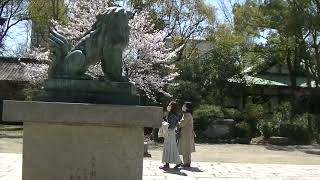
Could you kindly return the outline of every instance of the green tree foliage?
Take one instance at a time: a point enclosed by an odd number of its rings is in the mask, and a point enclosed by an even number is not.
[[[28,13],[34,23],[46,25],[50,24],[52,19],[53,19],[60,22],[66,22],[67,20],[67,15],[66,17],[67,10],[67,6],[63,0],[30,0],[28,6]]]
[[[182,90],[175,92],[171,92],[177,97],[187,100],[197,100],[196,103],[205,103],[222,105],[226,96],[230,95],[235,92],[241,93],[242,87],[241,80],[242,82],[242,76],[241,72],[243,68],[241,55],[243,44],[246,44],[243,38],[234,34],[230,26],[225,25],[221,25],[212,30],[212,35],[208,38],[208,42],[210,42],[213,48],[206,53],[197,57],[188,59],[186,58],[178,63],[178,67],[180,76],[178,77],[180,88],[185,89],[184,95]],[[230,83],[230,79],[233,79],[239,82],[239,86]],[[191,90],[194,93],[190,93]]]
[[[52,20],[54,20],[62,24],[67,22],[67,13],[68,7],[67,9],[68,4],[67,3],[66,5],[64,0],[30,0],[28,4],[27,12],[32,21],[32,35],[31,40],[32,46],[36,47],[40,45],[41,46],[45,45],[46,40],[49,27],[52,25]]]
[[[291,85],[291,93],[292,115],[296,114],[296,108],[297,104],[296,97],[297,85],[296,80],[298,75],[308,75],[308,85],[311,86],[311,80],[315,78],[318,87],[319,81],[318,73],[319,55],[319,32],[319,26],[320,10],[320,0],[267,0],[263,1],[257,0],[249,0],[243,5],[239,5],[234,8],[235,16],[235,29],[239,32],[257,38],[265,37],[266,43],[258,48],[263,56],[265,61],[275,61],[288,67]]]

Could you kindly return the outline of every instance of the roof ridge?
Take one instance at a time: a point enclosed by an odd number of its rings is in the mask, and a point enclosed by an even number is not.
[[[39,60],[31,58],[23,57],[10,57],[0,56],[0,62],[15,63],[22,63],[20,62],[27,63],[42,64],[49,64],[49,61],[47,60]]]

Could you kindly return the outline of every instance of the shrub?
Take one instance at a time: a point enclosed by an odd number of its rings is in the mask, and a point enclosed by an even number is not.
[[[255,135],[260,135],[257,126],[258,121],[262,119],[264,115],[264,109],[262,105],[260,104],[249,104],[245,106],[244,115],[246,122],[248,122],[249,125],[254,136]]]
[[[291,121],[290,113],[291,111],[291,106],[289,102],[285,102],[281,104],[277,107],[273,117],[274,120],[281,123],[282,122],[286,122]]]
[[[41,85],[28,85],[22,89],[22,94],[24,98],[24,100],[29,101],[35,100],[34,99],[38,94],[39,96],[41,92],[42,93],[41,89]]]
[[[300,144],[309,143],[311,142],[311,134],[309,133],[308,128],[302,125],[293,123],[294,124],[288,123],[282,123],[280,126],[280,136],[286,137],[292,140],[296,143]]]
[[[309,131],[311,136],[314,140],[318,140],[318,139],[320,132],[320,116],[317,114],[304,113],[304,114],[299,117],[305,119],[301,121],[304,123],[307,123],[307,127]]]
[[[242,111],[241,113],[238,109],[232,108],[225,108],[222,110],[225,118],[229,118],[239,121],[243,119]]]
[[[294,142],[299,144],[304,143],[309,143],[313,140],[317,140],[319,132],[319,120],[318,116],[312,114],[306,113],[299,115],[294,116],[296,117],[291,118],[289,113],[290,111],[290,103],[282,103],[277,109],[272,116],[259,121],[257,126],[264,138],[268,138],[271,136],[281,136],[286,137],[290,139]]]
[[[236,137],[245,138],[251,137],[251,129],[248,123],[244,122],[239,122],[241,123],[236,124],[235,129],[235,135]]]
[[[198,133],[200,138],[202,133],[203,135],[203,133],[211,123],[219,119],[221,119],[225,116],[224,115],[220,106],[208,105],[201,105],[199,108],[194,111],[194,128],[197,135],[198,137]]]
[[[257,124],[257,127],[262,136],[266,139],[272,136],[280,136],[280,125],[285,122],[289,122],[290,120],[289,112],[290,110],[290,104],[286,102],[277,107],[274,113],[270,116],[259,120]]]
[[[250,119],[257,120],[262,118],[264,114],[264,109],[262,105],[260,104],[249,104],[245,106],[245,115],[247,119]]]
[[[280,132],[281,136],[284,136],[289,138],[295,142],[298,143],[309,143],[313,140],[317,140],[319,132],[319,121],[317,116],[309,113],[303,113],[305,114],[298,115],[286,122],[282,122],[280,128]]]
[[[262,136],[266,139],[272,136],[278,136],[279,134],[279,124],[274,121],[266,119],[262,119],[264,120],[259,121],[258,125],[257,125],[260,132]]]

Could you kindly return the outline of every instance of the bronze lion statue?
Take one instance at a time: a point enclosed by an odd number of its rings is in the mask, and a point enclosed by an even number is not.
[[[105,78],[112,81],[123,81],[122,72],[122,55],[124,48],[128,45],[129,37],[129,28],[128,24],[130,12],[129,12],[122,8],[116,7],[112,7],[107,9],[104,13],[98,15],[95,22],[90,30],[84,34],[80,41],[73,46],[69,43],[65,37],[53,30],[52,29],[49,35],[49,41],[51,45],[51,53],[52,63],[50,66],[48,74],[49,78],[74,79],[87,79],[85,73],[90,65],[93,65],[100,61]]]

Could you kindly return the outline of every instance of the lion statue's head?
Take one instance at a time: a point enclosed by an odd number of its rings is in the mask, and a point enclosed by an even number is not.
[[[97,15],[96,19],[97,19],[93,26],[94,29],[100,29],[105,36],[106,43],[112,45],[116,45],[120,48],[125,48],[127,45],[129,41],[129,24],[128,26],[129,19],[130,15],[131,17],[131,12],[127,11],[123,8],[115,7],[109,7],[105,12],[101,14]]]

